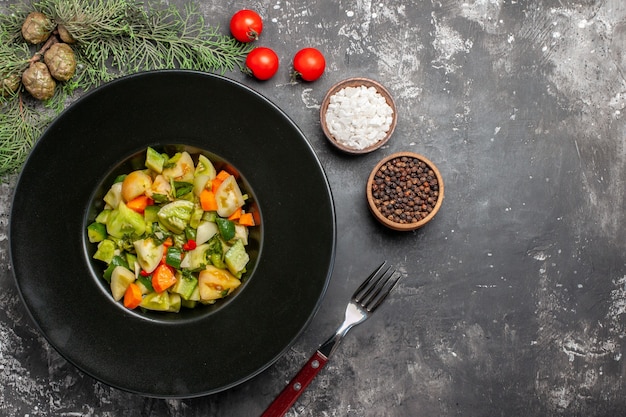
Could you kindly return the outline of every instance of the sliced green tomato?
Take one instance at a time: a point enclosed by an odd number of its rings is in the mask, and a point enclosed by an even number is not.
[[[112,210],[110,209],[104,209],[96,216],[95,220],[96,222],[106,224],[107,221],[110,214]]]
[[[167,204],[160,209],[158,213],[159,221],[170,231],[175,234],[181,234],[189,224],[194,208],[194,203],[186,200],[177,200],[168,204]]]
[[[165,178],[174,180],[176,181],[193,182],[195,169],[193,161],[188,152],[182,152],[174,155],[165,166],[172,164],[174,165],[163,169],[162,173]]]
[[[198,196],[199,197],[202,192],[206,187],[207,189],[207,185],[211,179],[208,175],[197,175],[194,179],[193,187],[194,195]]]
[[[170,307],[170,301],[168,292],[166,291],[159,293],[153,292],[146,295],[142,300],[139,306],[149,310],[162,311],[168,311]]]
[[[113,241],[109,239],[105,239],[99,243],[96,251],[92,258],[102,261],[108,264],[112,261],[113,257],[117,254],[117,246]]]
[[[197,176],[202,175],[206,175],[209,181],[216,177],[216,170],[214,166],[211,162],[207,157],[203,155],[199,155],[198,162],[196,166],[195,175]]]
[[[236,211],[239,207],[243,206],[245,202],[243,196],[234,176],[230,175],[227,179],[222,182],[215,192],[215,195],[218,209],[217,210],[217,214],[222,217],[227,218]]]
[[[210,301],[225,297],[231,293],[241,285],[241,281],[226,270],[211,266],[207,266],[205,270],[201,271],[199,275],[198,282],[200,297],[202,301]]]
[[[208,263],[206,253],[209,249],[209,245],[205,243],[206,244],[199,245],[194,249],[186,253],[179,267],[194,271],[205,267]]]
[[[133,272],[126,268],[122,266],[117,266],[112,272],[111,277],[111,281],[110,286],[113,297],[117,302],[123,298],[125,292],[130,284],[135,281],[135,276]]]
[[[113,184],[105,195],[103,199],[106,204],[112,208],[116,208],[122,200],[122,182],[117,182]]]
[[[164,250],[164,245],[156,245],[153,239],[148,238],[146,239],[138,240],[133,243],[137,256],[137,261],[143,270],[148,273],[152,273],[160,263]]]
[[[149,310],[157,311],[179,312],[181,307],[181,298],[179,294],[172,294],[165,291],[161,293],[152,292],[146,295],[142,300],[139,306]]]
[[[235,227],[235,234],[234,239],[238,239],[242,241],[243,245],[248,245],[248,240],[249,232],[247,227],[242,225],[236,224]]]
[[[145,232],[145,221],[143,215],[140,214],[129,208],[122,202],[120,202],[117,208],[110,213],[106,226],[108,234],[116,238],[122,238],[127,235],[142,236]]]
[[[173,199],[172,195],[172,186],[169,180],[162,175],[158,175],[154,178],[151,189],[146,192],[147,195],[155,201],[155,203],[160,204],[164,203]]]
[[[203,244],[209,241],[212,237],[218,233],[218,227],[216,223],[207,221],[203,221],[197,226],[196,235],[196,239],[195,237],[196,244]]]

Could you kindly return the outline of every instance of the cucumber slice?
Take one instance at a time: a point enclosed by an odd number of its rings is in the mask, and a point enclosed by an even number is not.
[[[159,174],[163,171],[164,164],[166,163],[166,157],[158,152],[154,149],[150,147],[147,148],[145,166]]]
[[[229,249],[226,253],[224,258],[229,271],[236,276],[242,272],[249,261],[249,256],[246,251],[243,243],[241,240],[237,240]]]
[[[189,300],[196,289],[198,284],[198,279],[190,275],[184,275],[179,273],[177,276],[177,281],[175,285],[170,289],[171,292],[179,294],[184,300]]]
[[[87,228],[88,238],[91,243],[97,243],[102,241],[107,238],[106,224],[95,222],[90,224]]]

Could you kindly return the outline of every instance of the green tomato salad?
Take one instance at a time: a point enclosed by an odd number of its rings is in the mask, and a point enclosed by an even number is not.
[[[256,211],[247,211],[248,195],[242,193],[235,174],[224,169],[217,172],[213,163],[203,154],[197,155],[196,162],[188,152],[178,152],[171,156],[149,147],[146,151],[145,168],[117,177],[103,198],[104,207],[87,227],[88,241],[98,246],[92,258],[105,263],[103,277],[109,285],[114,299],[130,309],[140,308],[153,311],[179,312],[182,307],[191,308],[205,304],[211,304],[229,295],[240,286],[242,277],[250,260],[247,248],[250,227],[254,227],[258,221]]]

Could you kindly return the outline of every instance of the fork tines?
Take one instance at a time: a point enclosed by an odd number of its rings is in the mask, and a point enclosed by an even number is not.
[[[354,301],[358,303],[369,312],[371,312],[376,309],[389,294],[402,275],[390,266],[383,270],[388,261],[384,261],[357,289],[353,296]]]

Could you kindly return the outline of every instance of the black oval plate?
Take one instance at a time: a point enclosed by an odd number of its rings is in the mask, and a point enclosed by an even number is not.
[[[46,130],[33,149],[21,173],[13,199],[9,234],[12,267],[21,297],[38,328],[54,348],[70,362],[99,381],[126,391],[159,398],[187,398],[219,392],[248,380],[274,363],[295,341],[317,312],[332,272],[336,241],[335,213],[330,188],[320,162],[301,131],[278,107],[251,89],[224,77],[192,71],[167,70],[142,73],[120,78],[88,93],[63,112]],[[93,211],[91,199],[103,180],[125,160],[151,146],[161,146],[176,144],[203,149],[235,165],[246,179],[254,193],[262,219],[258,259],[245,285],[231,301],[205,314],[143,315],[119,307],[104,290],[97,268],[92,267],[85,228]]]

